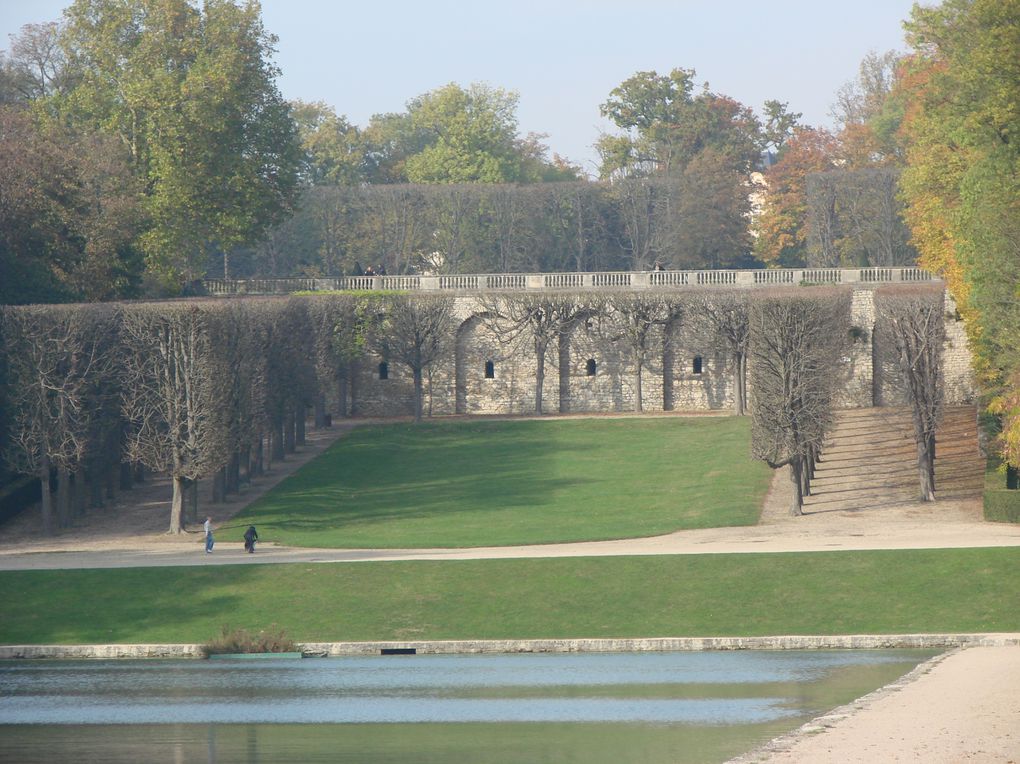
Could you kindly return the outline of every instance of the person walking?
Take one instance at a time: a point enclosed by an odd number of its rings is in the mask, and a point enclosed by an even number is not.
[[[205,552],[208,554],[212,553],[214,542],[213,531],[212,533],[211,517],[207,517],[203,525],[205,534]]]
[[[258,535],[255,526],[251,524],[244,534],[245,550],[249,553],[254,553],[255,549],[255,543],[258,539]]]

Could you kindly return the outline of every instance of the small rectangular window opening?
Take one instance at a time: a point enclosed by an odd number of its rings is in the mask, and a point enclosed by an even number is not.
[[[388,363],[383,362],[378,365],[378,374],[380,380],[384,380],[388,379]]]
[[[698,375],[702,374],[703,366],[703,360],[701,356],[696,356],[693,360],[693,374]]]
[[[494,362],[490,360],[485,362],[484,371],[484,375],[486,379],[494,379]]]
[[[588,359],[586,365],[586,372],[587,376],[596,376],[597,367],[597,363],[595,359]]]

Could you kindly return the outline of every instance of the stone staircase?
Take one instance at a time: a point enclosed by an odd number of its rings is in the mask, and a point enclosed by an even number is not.
[[[890,407],[846,410],[837,413],[835,426],[828,438],[811,484],[812,496],[805,497],[804,508],[805,513],[869,508],[918,501],[919,485],[910,409]],[[954,406],[944,409],[942,422],[936,436],[936,499],[962,499],[980,495],[984,481],[985,459],[979,449],[975,406]]]

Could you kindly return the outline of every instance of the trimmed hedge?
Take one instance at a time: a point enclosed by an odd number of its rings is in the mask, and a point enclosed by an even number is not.
[[[1020,490],[1005,488],[1006,483],[1004,475],[998,470],[998,464],[996,460],[990,458],[985,477],[985,486],[983,496],[983,512],[985,520],[995,522],[1020,523]]]
[[[998,522],[1020,523],[1020,490],[994,489],[986,489],[983,496],[984,518],[989,521]]]

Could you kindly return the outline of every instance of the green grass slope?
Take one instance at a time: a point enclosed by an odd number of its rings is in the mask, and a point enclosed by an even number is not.
[[[418,425],[398,424],[358,428],[239,515],[229,527],[256,524],[263,540],[297,546],[385,548],[390,547],[457,547],[530,544],[651,536],[681,529],[755,524],[770,477],[769,468],[749,458],[749,418],[711,418],[601,419],[431,422]]]
[[[1020,631],[1020,615],[1011,586],[1020,562],[1020,549],[974,549],[459,561],[227,566],[219,567],[2,572],[0,586],[7,592],[0,619],[0,643],[204,642],[219,633],[222,625],[257,630],[275,623],[295,640],[471,639],[947,632]]]

